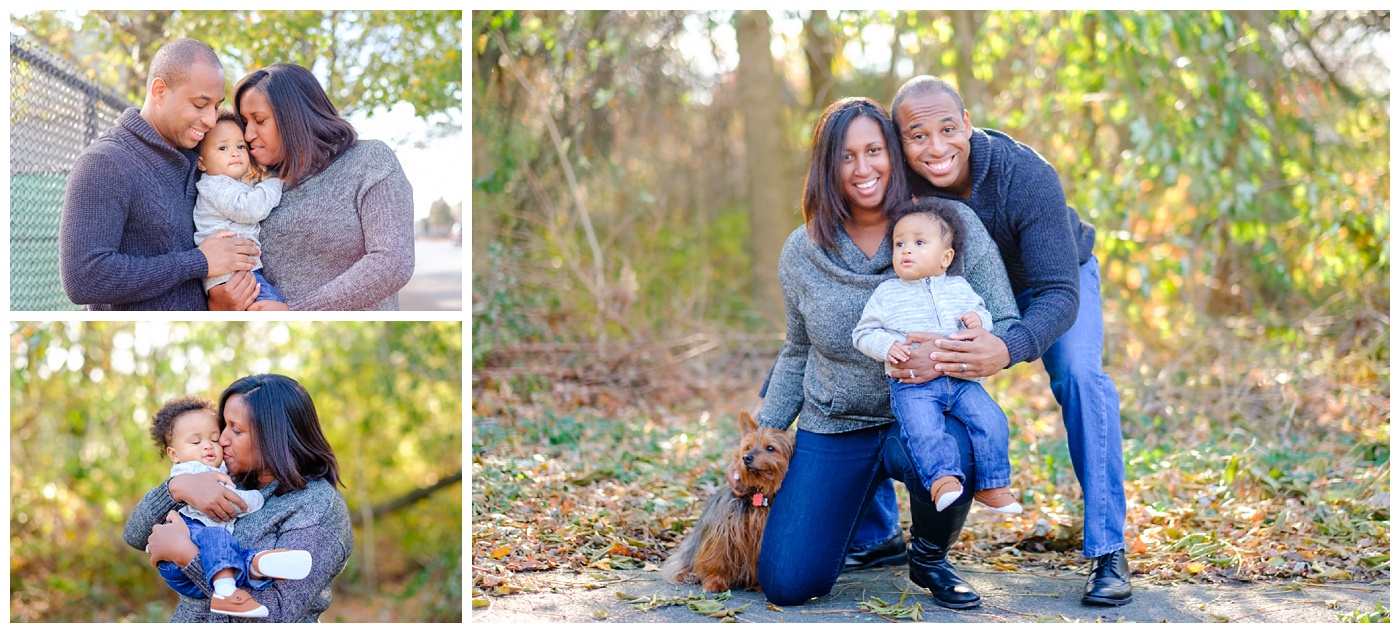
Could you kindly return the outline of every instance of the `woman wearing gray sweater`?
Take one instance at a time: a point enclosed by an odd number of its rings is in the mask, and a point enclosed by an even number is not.
[[[248,594],[268,609],[268,622],[315,622],[330,605],[332,580],[344,570],[353,547],[353,534],[345,500],[335,486],[340,483],[336,458],[322,432],[312,400],[302,386],[287,376],[266,374],[246,377],[231,384],[220,397],[218,412],[223,429],[220,440],[227,469],[241,490],[260,490],[266,501],[260,510],[242,517],[234,525],[234,536],[247,550],[294,549],[311,552],[312,569],[304,579],[279,581]],[[189,580],[208,594],[213,593],[186,525],[174,511],[186,503],[218,521],[228,521],[247,505],[233,491],[219,484],[216,472],[195,475],[178,475],[148,492],[128,518],[124,538],[134,548],[149,552],[153,563],[163,559],[178,564]],[[182,595],[171,622],[229,622],[231,617],[210,612],[210,599]]]
[[[771,374],[757,422],[783,430],[797,420],[795,451],[780,494],[773,501],[760,552],[759,582],[770,602],[793,606],[830,592],[842,570],[844,557],[878,488],[890,477],[906,482],[912,506],[910,580],[930,591],[935,602],[947,608],[965,609],[979,606],[980,598],[945,559],[958,538],[971,501],[970,491],[939,513],[900,442],[883,364],[860,353],[850,335],[875,287],[894,276],[887,230],[889,211],[908,197],[900,140],[886,111],[868,98],[847,98],[830,105],[817,122],[803,202],[805,226],[793,231],[782,251],[779,267],[787,318],[786,341]],[[964,277],[986,301],[997,332],[1017,320],[1018,314],[997,249],[970,210],[962,207],[969,233],[963,256]],[[958,443],[962,468],[968,480],[976,479],[966,430],[957,422],[946,428]]]
[[[244,273],[210,291],[209,309],[238,310],[398,310],[397,291],[406,285],[414,270],[412,189],[393,151],[381,141],[359,140],[353,127],[339,114],[309,69],[283,62],[252,73],[240,81],[234,92],[235,111],[246,123],[245,139],[255,162],[274,171],[285,184],[281,202],[261,224],[263,275],[286,299],[286,303],[255,301],[257,286],[251,275]]]

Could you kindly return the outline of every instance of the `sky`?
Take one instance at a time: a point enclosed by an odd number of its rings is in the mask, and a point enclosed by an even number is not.
[[[467,172],[464,137],[460,130],[447,137],[429,139],[429,131],[434,127],[414,115],[414,107],[405,103],[399,103],[391,111],[381,111],[368,118],[359,113],[347,117],[354,126],[362,139],[374,139],[384,141],[393,148],[413,188],[415,221],[427,217],[433,202],[440,198],[453,205],[462,202],[466,197],[469,180],[461,176]]]

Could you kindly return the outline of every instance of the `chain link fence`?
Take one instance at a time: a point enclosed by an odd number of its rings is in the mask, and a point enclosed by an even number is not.
[[[59,225],[68,176],[75,159],[103,132],[114,125],[120,114],[131,104],[108,89],[81,76],[75,69],[37,44],[12,34],[10,48],[10,160],[11,310],[61,310],[82,309],[69,301],[61,288],[59,264]]]

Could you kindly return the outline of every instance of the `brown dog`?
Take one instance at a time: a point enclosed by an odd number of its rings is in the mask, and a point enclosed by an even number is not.
[[[758,589],[757,570],[759,551],[772,499],[779,490],[793,452],[793,436],[787,432],[758,426],[744,410],[740,415],[741,442],[726,470],[728,488],[716,492],[707,502],[692,532],[663,564],[662,573],[669,582],[699,584],[708,592],[722,592],[732,587]]]

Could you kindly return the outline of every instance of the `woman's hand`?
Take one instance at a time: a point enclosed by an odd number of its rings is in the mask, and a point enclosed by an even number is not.
[[[935,334],[920,332],[912,332],[907,334],[904,343],[905,347],[910,350],[910,357],[902,363],[892,363],[895,368],[890,375],[906,384],[922,384],[944,375],[942,371],[937,370],[927,354],[919,352],[933,348],[933,342],[944,338]]]
[[[216,277],[230,272],[252,270],[260,252],[252,239],[238,238],[233,231],[219,231],[202,241],[198,248],[206,258],[207,266],[207,277]]]
[[[190,475],[178,475],[170,480],[168,487],[172,498],[176,501],[183,502],[212,518],[222,522],[231,520],[248,508],[246,502],[233,491],[221,484],[232,484],[231,478],[226,474],[214,471]]]
[[[929,354],[929,359],[935,363],[934,369],[956,377],[967,378],[991,376],[1008,366],[1010,362],[1009,352],[1004,342],[997,336],[984,329],[978,328],[959,331],[948,338],[934,341],[935,350]]]
[[[220,311],[239,311],[246,310],[251,306],[258,295],[259,287],[255,277],[247,271],[238,271],[226,282],[209,289],[208,306],[209,310]]]
[[[290,311],[288,304],[267,299],[254,302],[248,309],[250,311]]]
[[[199,548],[191,541],[189,528],[177,512],[172,510],[167,515],[165,523],[154,526],[146,549],[149,554],[152,567],[162,560],[172,562],[182,568],[188,565],[199,552]]]

